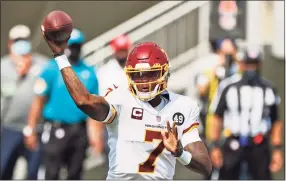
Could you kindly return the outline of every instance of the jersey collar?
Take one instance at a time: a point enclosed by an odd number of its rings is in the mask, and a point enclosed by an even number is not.
[[[170,102],[175,99],[175,94],[173,94],[173,93],[166,90],[165,91],[161,93],[161,97],[162,96],[168,100],[168,102],[162,110],[158,111],[154,108],[147,102],[142,101],[139,99],[135,97],[134,97],[136,100],[142,107],[144,109],[150,113],[154,115],[159,115],[163,112],[170,106]]]

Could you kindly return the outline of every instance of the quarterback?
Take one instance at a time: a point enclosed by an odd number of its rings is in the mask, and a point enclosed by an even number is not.
[[[205,175],[209,175],[212,169],[211,162],[206,147],[198,135],[198,129],[197,131],[199,110],[197,103],[188,97],[182,96],[167,90],[167,81],[169,76],[168,57],[164,50],[154,43],[143,43],[136,46],[129,54],[125,66],[125,70],[129,84],[129,88],[118,88],[109,92],[105,97],[90,94],[78,78],[71,66],[64,52],[67,43],[57,44],[43,36],[53,53],[67,88],[76,105],[91,118],[98,121],[106,124],[109,136],[108,144],[110,148],[109,159],[109,169],[107,179],[173,179],[176,161],[177,160],[190,169]]]

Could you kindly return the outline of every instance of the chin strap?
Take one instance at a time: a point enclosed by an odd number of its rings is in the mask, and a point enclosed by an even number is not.
[[[137,87],[135,85],[134,87],[136,94],[140,100],[147,101],[149,101],[153,99],[157,94],[158,90],[160,86],[160,84],[157,84],[154,89],[153,91],[147,92],[142,92],[138,91]]]

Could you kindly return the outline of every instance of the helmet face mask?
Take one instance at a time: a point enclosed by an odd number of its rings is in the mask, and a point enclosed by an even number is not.
[[[168,58],[164,50],[163,50],[157,45],[153,43],[143,43],[134,48],[131,52],[127,59],[125,70],[128,80],[130,90],[133,95],[139,99],[143,101],[150,101],[165,90],[167,86],[167,81],[169,74]]]
[[[163,66],[165,67],[144,70],[142,69],[126,71],[130,88],[131,93],[141,100],[144,101],[149,101],[151,100],[166,89],[167,85],[167,80],[168,72],[163,70],[167,69],[168,65]]]

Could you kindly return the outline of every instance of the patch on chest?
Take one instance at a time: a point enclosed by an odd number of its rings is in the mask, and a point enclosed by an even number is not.
[[[161,116],[156,116],[156,118],[157,122],[161,122]]]
[[[133,107],[131,115],[132,120],[133,119],[142,120],[143,118],[143,112],[144,112],[142,108],[139,108]]]
[[[185,120],[185,118],[183,114],[179,112],[176,112],[173,116],[173,121],[175,122],[177,126],[179,126],[183,125],[183,124]]]

